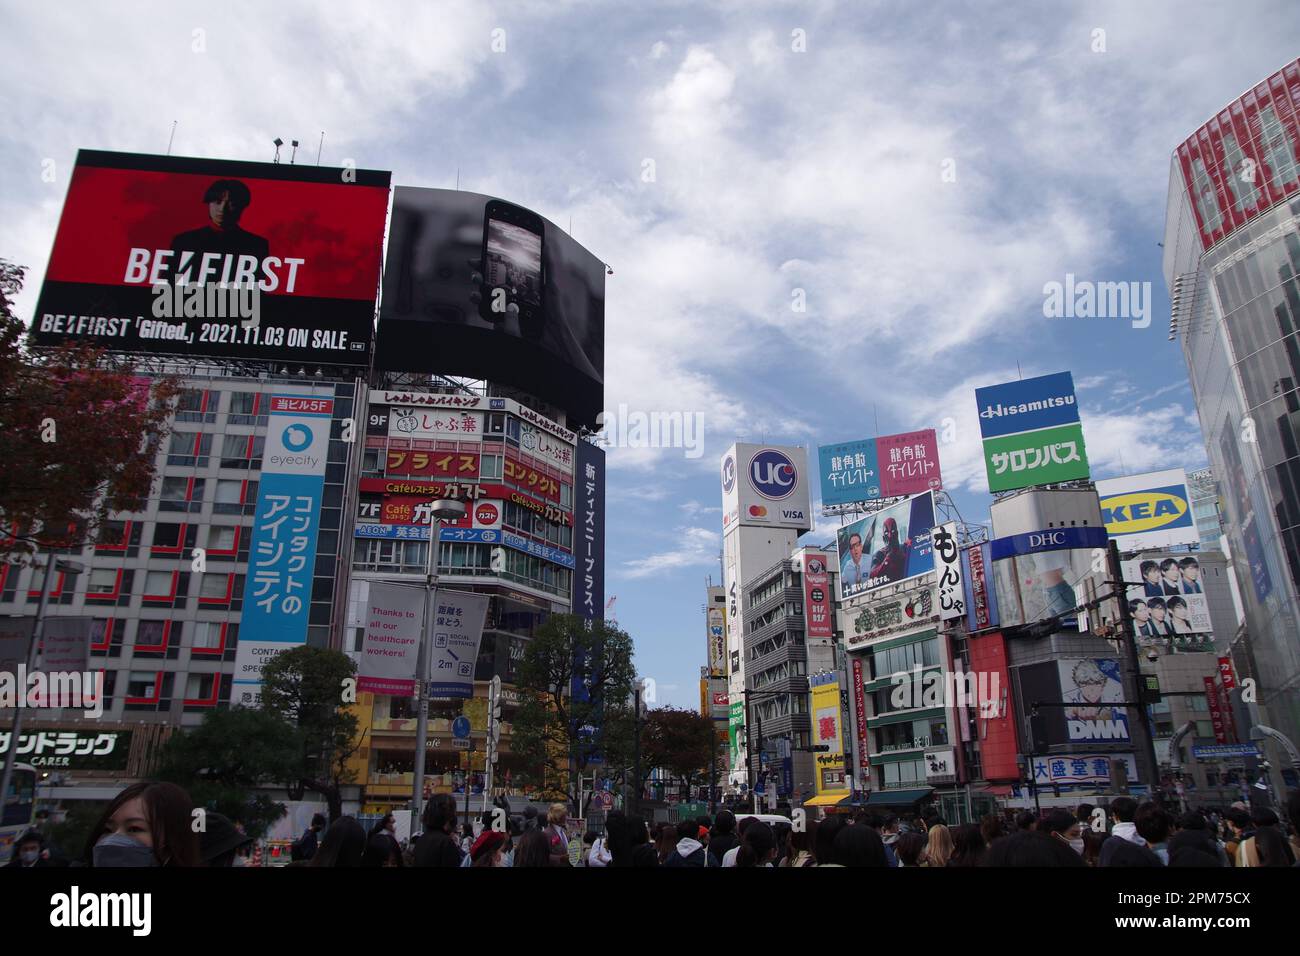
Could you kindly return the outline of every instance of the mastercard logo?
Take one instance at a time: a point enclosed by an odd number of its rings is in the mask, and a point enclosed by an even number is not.
[[[767,510],[764,506],[758,505],[751,505],[748,510],[751,517],[765,517],[767,514]]]

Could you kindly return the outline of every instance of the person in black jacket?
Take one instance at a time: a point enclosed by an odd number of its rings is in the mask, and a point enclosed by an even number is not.
[[[1082,857],[1066,843],[1046,833],[1026,830],[1020,830],[1010,835],[996,840],[978,862],[980,866],[1001,867],[1085,867]],[[1152,853],[1152,858],[1159,862]]]
[[[327,822],[326,818],[323,814],[315,813],[310,824],[298,841],[291,845],[291,860],[296,861],[310,861],[315,855],[319,845],[318,834],[325,829]]]
[[[637,815],[628,815],[627,820],[628,835],[631,848],[631,867],[659,867],[658,853],[655,844],[651,842],[649,832],[644,818]]]
[[[1168,840],[1169,867],[1220,867],[1224,864],[1220,858],[1216,843],[1203,816],[1198,813],[1190,812],[1183,815],[1179,821],[1181,829]]]
[[[710,858],[708,862],[710,866],[716,866],[721,867],[723,858],[727,852],[739,845],[739,840],[736,834],[736,821],[734,813],[725,809],[719,811],[711,831],[707,849]]]
[[[418,867],[460,867],[461,855],[453,835],[456,825],[456,809],[454,797],[449,794],[436,794],[426,803],[422,816],[424,831],[416,843],[414,865]]]
[[[41,833],[33,829],[25,832],[14,845],[12,857],[5,868],[55,868],[67,865],[51,857],[50,851],[46,848],[44,838]]]

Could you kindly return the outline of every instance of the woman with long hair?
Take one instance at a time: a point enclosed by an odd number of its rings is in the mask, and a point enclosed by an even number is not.
[[[320,847],[307,865],[311,867],[360,867],[365,851],[367,842],[366,830],[353,816],[343,816],[332,823],[325,832]]]
[[[947,865],[951,867],[967,867],[978,866],[987,848],[979,826],[975,824],[961,824],[952,830],[953,850]]]
[[[664,824],[661,830],[656,846],[660,865],[663,865],[670,855],[674,852],[678,841],[676,825]]]
[[[543,831],[536,829],[531,829],[525,831],[517,842],[513,862],[513,867],[547,867],[551,865],[550,856],[550,842],[547,836]]]
[[[926,858],[929,867],[947,867],[953,854],[954,846],[951,831],[946,825],[939,824],[931,827],[928,832],[928,839],[926,851]]]
[[[199,866],[200,858],[199,835],[193,831],[193,803],[187,792],[176,784],[145,781],[126,787],[108,806],[91,832],[84,851],[84,860],[87,866],[99,867]]]
[[[650,835],[646,822],[641,816],[633,814],[627,817],[628,838],[631,849],[631,866],[636,867],[657,867],[659,863],[658,853],[655,844],[651,842]]]
[[[736,858],[736,867],[770,867],[777,851],[777,846],[774,830],[768,824],[755,820],[746,830]]]

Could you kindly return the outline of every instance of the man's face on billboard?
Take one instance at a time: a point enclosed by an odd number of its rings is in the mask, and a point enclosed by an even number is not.
[[[1062,570],[1058,568],[1044,570],[1042,577],[1042,583],[1045,588],[1052,588],[1062,583],[1064,578]]]
[[[1157,623],[1160,623],[1164,621],[1166,613],[1166,608],[1162,605],[1158,605],[1150,607],[1150,613]]]
[[[1144,603],[1139,603],[1135,608],[1133,613],[1135,620],[1139,623],[1146,623],[1150,616],[1150,608]]]
[[[1182,576],[1188,581],[1194,583],[1199,577],[1199,566],[1195,564],[1191,564],[1181,569]]]
[[[1174,564],[1163,570],[1162,573],[1166,581],[1167,582],[1172,585],[1177,584],[1179,577],[1179,571],[1178,566]]]
[[[245,208],[237,203],[227,189],[214,199],[208,202],[210,218],[213,224],[219,228],[227,229],[236,225]]]
[[[1099,680],[1094,679],[1087,682],[1078,684],[1082,696],[1088,703],[1097,703],[1101,701],[1104,695],[1107,681],[1103,679]]]
[[[1157,583],[1160,578],[1159,566],[1153,565],[1147,569],[1144,576],[1146,581],[1153,584]]]
[[[863,549],[862,539],[859,535],[855,534],[850,537],[850,551],[853,561],[857,564],[860,560],[862,555]]]

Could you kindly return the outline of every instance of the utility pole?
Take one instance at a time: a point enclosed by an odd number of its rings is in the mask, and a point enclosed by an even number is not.
[[[642,780],[641,759],[642,692],[643,686],[641,680],[637,679],[634,684],[634,775],[633,788],[630,801],[632,813],[639,813]]]

